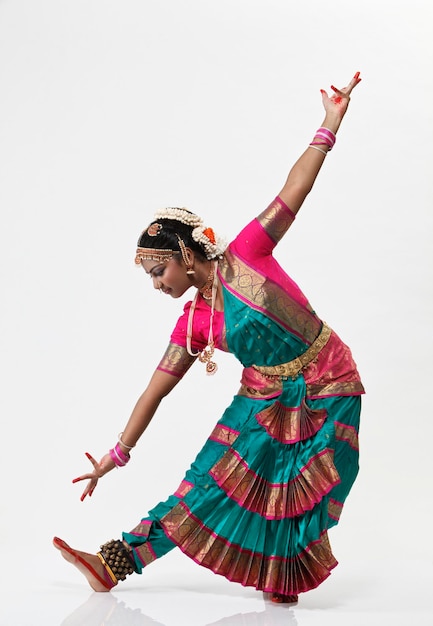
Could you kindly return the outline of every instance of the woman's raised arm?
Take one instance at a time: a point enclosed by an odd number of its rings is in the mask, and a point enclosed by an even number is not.
[[[317,176],[328,152],[335,141],[335,135],[347,110],[352,90],[361,80],[359,71],[357,72],[347,86],[341,89],[332,86],[333,94],[330,98],[325,90],[321,90],[325,116],[322,125],[314,137],[312,142],[290,170],[287,180],[279,196],[295,215],[302,205],[306,197],[311,190]]]

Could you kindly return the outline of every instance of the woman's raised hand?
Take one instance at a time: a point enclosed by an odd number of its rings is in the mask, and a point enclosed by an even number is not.
[[[336,114],[341,119],[342,119],[347,109],[350,99],[350,95],[352,91],[361,80],[360,76],[360,72],[357,72],[347,86],[339,89],[332,85],[331,88],[334,92],[332,96],[329,96],[325,90],[321,90],[323,104],[327,114]]]
[[[73,479],[73,483],[79,482],[85,480],[89,481],[81,497],[81,501],[83,501],[87,495],[90,497],[97,485],[99,478],[113,469],[115,465],[109,453],[104,455],[99,463],[87,452],[85,456],[89,459],[93,466],[94,470],[90,472]]]

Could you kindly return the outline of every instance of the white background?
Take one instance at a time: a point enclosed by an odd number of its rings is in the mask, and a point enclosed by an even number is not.
[[[318,312],[352,348],[367,390],[363,405],[361,472],[331,542],[341,565],[323,586],[284,616],[289,624],[345,623],[364,610],[360,623],[406,622],[431,623],[432,611],[425,593],[432,581],[431,357],[432,281],[432,10],[430,0],[322,1],[244,0],[0,0],[0,162],[1,382],[1,551],[2,625],[59,624],[90,595],[85,584],[50,545],[52,535],[59,535],[77,547],[94,552],[100,543],[133,527],[151,506],[171,493],[238,386],[240,367],[229,355],[218,355],[219,372],[209,379],[198,363],[163,405],[137,448],[129,467],[104,477],[90,501],[80,502],[81,489],[70,480],[89,468],[85,450],[99,457],[111,447],[164,350],[183,303],[158,294],[133,262],[136,240],[159,206],[187,206],[229,240],[278,193],[290,168],[324,118],[319,89],[345,85],[358,69],[363,78],[315,187],[276,256],[303,289]],[[256,593],[226,582],[172,553],[116,593],[136,592],[126,607],[111,599],[117,611],[134,609],[139,624],[240,624],[233,615],[243,613],[243,624],[279,624],[281,612],[264,614]],[[181,619],[169,601],[183,587],[208,593],[204,609]],[[90,606],[88,619],[70,617],[68,623],[103,623]],[[161,589],[160,600],[141,600],[148,589]],[[234,608],[226,598],[230,596],[245,603]]]

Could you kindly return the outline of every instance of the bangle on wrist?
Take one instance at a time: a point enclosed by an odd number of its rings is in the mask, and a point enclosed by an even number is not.
[[[336,140],[335,134],[329,129],[325,127],[320,127],[316,132],[312,142],[310,143],[310,147],[315,145],[320,144],[328,146],[329,150],[331,150],[335,144]]]
[[[122,440],[123,431],[119,433],[118,437],[118,441],[123,447],[128,449],[129,450],[133,449],[135,447],[135,443],[133,446],[130,446],[124,443]]]
[[[121,449],[118,442],[115,447],[109,450],[110,456],[116,467],[123,467],[129,462],[130,458],[129,454],[125,454]]]
[[[319,146],[312,143],[308,145],[310,146],[309,147],[314,149],[320,152],[325,156],[327,155],[327,151],[319,147]],[[325,144],[320,144],[323,145]]]

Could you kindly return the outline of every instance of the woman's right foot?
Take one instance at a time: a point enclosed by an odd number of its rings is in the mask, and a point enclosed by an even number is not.
[[[73,549],[61,539],[54,537],[53,544],[61,553],[66,560],[76,566],[79,571],[85,576],[92,589],[97,592],[106,592],[115,586],[105,569],[98,556],[88,553],[79,551]]]
[[[298,600],[298,596],[294,594],[292,595],[288,595],[277,593],[272,593],[271,596],[271,601],[274,603],[278,603],[297,604]]]

